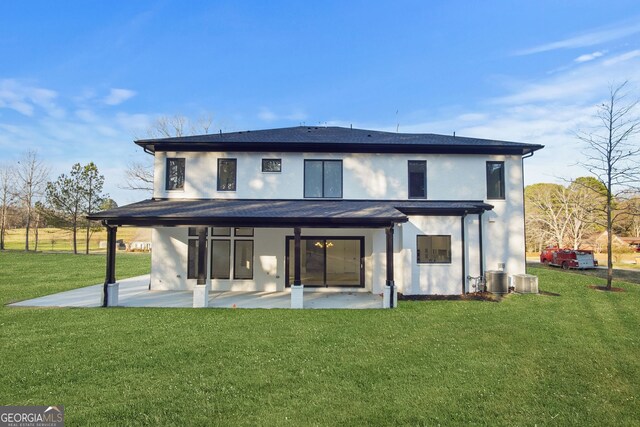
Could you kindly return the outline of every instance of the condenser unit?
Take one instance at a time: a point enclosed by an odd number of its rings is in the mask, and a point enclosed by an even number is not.
[[[493,270],[493,271],[485,271],[486,285],[486,291],[496,294],[501,294],[508,293],[508,277],[506,272]]]
[[[512,281],[514,285],[516,292],[521,293],[538,293],[538,277],[533,275],[527,274],[518,274],[513,276]]]

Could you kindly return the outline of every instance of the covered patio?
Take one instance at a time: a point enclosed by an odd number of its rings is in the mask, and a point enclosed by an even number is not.
[[[164,307],[183,308],[192,307],[193,299],[193,291],[152,291],[148,289],[149,275],[143,275],[119,281],[119,291],[118,306],[127,307]],[[219,292],[213,291],[208,293],[208,307],[217,308],[260,308],[264,309],[281,308],[290,308],[291,295],[289,290],[281,292],[233,292],[229,291]],[[373,309],[382,308],[383,300],[382,296],[364,292],[339,293],[316,291],[308,291],[303,294],[305,308],[318,309]],[[72,307],[85,308],[102,306],[103,300],[103,284],[97,284],[68,291],[10,304],[16,307]]]

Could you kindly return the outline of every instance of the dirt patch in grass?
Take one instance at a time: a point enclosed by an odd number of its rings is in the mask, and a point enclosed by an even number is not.
[[[478,292],[476,293],[472,293],[461,295],[405,295],[401,293],[398,293],[398,300],[409,301],[479,301],[500,302],[505,296],[495,294],[488,292]]]
[[[540,295],[549,296],[561,296],[561,294],[545,291],[540,290],[539,293]]]
[[[617,287],[612,287],[608,290],[606,286],[598,285],[590,285],[589,288],[592,289],[600,291],[611,292],[625,292],[625,289]]]

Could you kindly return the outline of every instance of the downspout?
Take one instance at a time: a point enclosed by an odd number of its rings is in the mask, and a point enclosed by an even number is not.
[[[523,228],[524,234],[523,238],[524,246],[525,274],[526,272],[526,243],[527,245],[526,236],[526,217],[525,196],[524,173],[524,159],[534,156],[534,151],[532,151],[526,155],[522,156],[521,160],[522,180],[522,201],[523,223]]]
[[[462,256],[462,295],[466,294],[466,288],[465,284],[466,280],[466,252],[465,248],[466,244],[465,239],[465,219],[467,215],[466,210],[461,217],[461,234]]]
[[[479,273],[480,271],[479,275],[481,278],[484,274],[484,269],[483,248],[483,235],[482,231],[483,229],[482,222],[482,218],[483,212],[482,211],[478,214],[479,224],[479,268],[480,266]]]

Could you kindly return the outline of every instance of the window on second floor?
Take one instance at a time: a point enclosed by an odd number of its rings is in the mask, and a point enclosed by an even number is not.
[[[304,167],[304,198],[342,198],[342,160],[305,160]]]
[[[185,175],[185,158],[166,158],[166,190],[180,190],[184,189]]]
[[[217,188],[218,191],[236,191],[236,183],[237,159],[218,159]]]
[[[487,199],[505,199],[505,179],[504,162],[500,161],[487,161],[486,164]]]
[[[409,198],[427,198],[426,187],[426,161],[418,161],[408,160],[408,168]]]
[[[281,159],[272,158],[263,158],[262,161],[262,172],[267,172],[276,173],[281,172]]]

